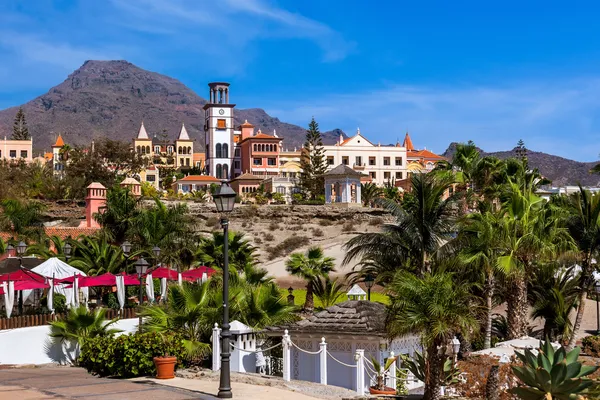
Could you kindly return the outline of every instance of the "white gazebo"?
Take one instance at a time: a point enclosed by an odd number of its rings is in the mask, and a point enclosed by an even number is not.
[[[88,276],[83,272],[75,268],[55,257],[52,257],[31,270],[32,271],[48,278],[56,279],[60,279],[75,276],[73,275],[84,276]],[[65,285],[58,285],[54,287],[54,293],[64,295],[68,303],[74,306],[76,303],[73,297],[73,289],[64,287]],[[85,299],[89,298],[88,287],[79,289],[82,292]],[[24,298],[30,295],[33,291],[24,291]]]
[[[343,164],[339,165],[324,174],[325,190],[325,200],[326,204],[349,206],[362,206],[361,191],[361,179],[364,175]]]

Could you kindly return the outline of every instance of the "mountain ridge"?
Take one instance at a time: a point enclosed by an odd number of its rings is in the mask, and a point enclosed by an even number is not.
[[[204,121],[203,107],[207,101],[176,79],[158,73],[145,70],[125,60],[101,61],[88,60],[61,83],[53,87],[47,92],[22,105],[0,110],[0,135],[11,136],[14,117],[19,107],[24,108],[35,151],[48,150],[59,133],[63,134],[65,141],[73,145],[87,145],[93,139],[104,137],[128,141],[136,136],[142,121],[151,136],[161,134],[165,131],[170,139],[175,139],[184,122],[189,134],[199,145],[198,149],[203,149],[204,143],[203,125]],[[303,144],[306,130],[299,126],[283,122],[259,108],[235,109],[234,118],[236,126],[247,120],[266,133],[272,133],[274,129],[284,140],[284,147],[290,148],[299,147]],[[340,131],[323,132],[325,143],[334,143],[338,140]]]
[[[590,174],[590,169],[600,162],[583,162],[572,160],[559,156],[549,154],[527,149],[528,164],[533,168],[538,168],[541,174],[552,181],[552,186],[561,186],[582,184],[584,186],[600,186],[600,175]],[[511,150],[491,152],[487,152],[478,147],[482,156],[494,156],[503,159],[512,157],[516,157],[516,147]],[[443,154],[447,158],[451,159],[455,151],[457,142],[452,142]]]

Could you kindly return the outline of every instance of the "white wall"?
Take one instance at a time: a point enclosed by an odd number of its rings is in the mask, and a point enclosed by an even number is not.
[[[10,330],[0,330],[0,364],[35,364],[64,363],[68,362],[67,352],[72,354],[73,349],[65,349],[62,344],[53,343],[49,337],[50,327],[47,325],[41,326],[14,329]],[[138,318],[131,319],[122,319],[113,325],[114,328],[122,330],[123,334],[135,332],[138,326]]]

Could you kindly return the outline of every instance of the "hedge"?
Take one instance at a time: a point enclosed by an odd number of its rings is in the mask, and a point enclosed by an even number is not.
[[[104,377],[111,376],[126,378],[155,375],[156,371],[153,359],[154,357],[168,355],[177,357],[179,368],[184,360],[184,350],[183,341],[180,336],[164,335],[151,332],[149,333],[137,333],[129,335],[123,335],[116,337],[100,337],[87,339],[82,346],[80,355],[78,359],[78,364],[90,373]]]

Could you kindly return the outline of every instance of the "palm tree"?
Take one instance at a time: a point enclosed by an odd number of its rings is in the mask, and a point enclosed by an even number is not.
[[[96,337],[106,337],[121,332],[121,330],[113,328],[110,326],[117,322],[117,318],[107,321],[106,316],[107,309],[99,308],[92,311],[87,309],[85,305],[71,308],[68,314],[62,319],[50,322],[50,331],[49,336],[56,342],[74,344],[75,361],[79,354],[79,350],[86,339]]]
[[[364,205],[370,207],[374,204],[376,199],[380,198],[382,194],[381,188],[374,183],[369,182],[361,184],[361,198]]]
[[[578,299],[580,278],[574,273],[573,268],[563,269],[553,263],[549,263],[539,266],[530,281],[530,286],[528,290],[529,301],[532,308],[532,318],[544,318],[544,337],[550,338],[552,341],[559,340],[563,342],[567,341],[572,337],[573,327],[569,317],[571,312],[578,308]]]
[[[251,245],[249,241],[245,239],[244,233],[238,232],[229,232],[228,243],[229,267],[237,270],[242,269],[249,263],[254,263],[256,260],[256,248]],[[223,269],[224,259],[223,247],[224,241],[224,236],[221,231],[211,233],[211,236],[202,239],[196,251],[196,259],[204,265],[215,268]]]
[[[113,273],[117,273],[127,271],[127,265],[122,251],[120,247],[110,244],[106,240],[93,237],[83,237],[81,241],[75,242],[74,255],[69,264],[83,271],[89,276],[101,275],[108,272]]]
[[[73,247],[76,247],[75,241],[70,238],[64,239],[58,236],[54,235],[49,237],[45,237],[42,241],[28,246],[26,254],[35,256],[44,260],[55,257],[60,259],[62,261],[66,262],[66,258],[64,252],[64,248],[67,243]]]
[[[493,300],[496,282],[496,267],[499,254],[499,246],[497,234],[499,222],[498,215],[488,210],[482,210],[482,212],[472,213],[465,216],[461,223],[459,235],[457,240],[463,244],[460,256],[470,272],[476,274],[475,281],[483,281],[483,290],[485,302],[484,349],[491,348],[492,314]]]
[[[452,238],[456,211],[454,196],[446,197],[447,191],[454,179],[448,175],[422,174],[413,174],[411,178],[411,201],[406,203],[401,206],[390,200],[380,200],[384,207],[396,218],[396,223],[383,224],[383,232],[361,234],[351,239],[345,244],[346,254],[343,263],[346,264],[355,259],[359,259],[362,265],[368,265],[374,269],[378,268],[387,274],[375,273],[378,283],[385,285],[387,280],[391,279],[389,272],[401,268],[409,269],[421,275],[431,270],[431,258],[435,256],[446,242]]]
[[[286,263],[286,270],[292,275],[300,277],[306,281],[306,286],[307,292],[304,306],[304,310],[310,312],[314,309],[314,300],[313,295],[315,282],[318,278],[328,276],[329,272],[334,272],[335,258],[325,256],[322,248],[316,246],[308,249],[306,253],[292,253]]]
[[[335,304],[344,296],[343,287],[338,281],[338,278],[332,280],[328,276],[316,279],[313,286],[314,294],[320,301],[323,308],[329,307]]]
[[[501,254],[498,258],[498,266],[512,285],[507,297],[507,318],[509,327],[508,338],[513,339],[526,335],[528,315],[527,290],[527,280],[534,272],[537,265],[545,260],[551,260],[566,251],[574,248],[574,243],[567,230],[560,226],[557,212],[555,207],[546,206],[545,201],[533,192],[535,185],[510,182],[502,198],[502,217],[496,234],[499,241],[499,247]]]
[[[108,241],[119,244],[124,242],[132,226],[135,219],[139,212],[138,201],[128,188],[124,188],[117,185],[107,190],[106,201],[106,205],[102,212],[97,213],[93,216],[102,227],[102,231]]]
[[[183,286],[173,285],[169,287],[167,304],[163,306],[156,305],[145,307],[141,314],[145,317],[144,328],[149,331],[178,333],[183,336],[186,350],[189,357],[193,358],[210,352],[209,340],[214,324],[221,322],[223,301],[222,294],[222,280],[216,277],[200,285],[184,284]],[[286,300],[279,291],[276,285],[270,283],[257,285],[251,285],[241,278],[236,280],[232,280],[229,293],[230,318],[241,322],[256,329],[260,329],[266,326],[290,322],[296,318],[293,313],[294,307],[288,305]]]
[[[131,222],[131,226],[128,235],[141,249],[150,249],[155,246],[167,249],[173,241],[180,237],[185,236],[189,233],[189,227],[190,219],[186,217],[187,207],[184,203],[172,207],[168,207],[157,198],[154,198],[155,203],[152,207],[141,209],[134,217]]]
[[[592,194],[590,191],[584,189],[580,186],[579,192],[574,193],[566,198],[562,205],[569,213],[566,222],[569,232],[577,245],[577,258],[578,262],[581,266],[581,272],[580,276],[577,312],[573,326],[572,333],[568,340],[567,347],[571,348],[573,347],[582,322],[588,290],[593,282],[593,278],[592,274],[595,268],[593,263],[593,259],[598,257],[600,250],[600,196]]]
[[[2,209],[2,213],[0,213],[0,225],[3,230],[12,232],[18,237],[39,239],[43,231],[41,223],[42,212],[45,210],[45,205],[36,201],[27,201],[15,199],[5,199],[0,202],[0,206]]]
[[[405,271],[399,271],[387,289],[392,303],[388,306],[386,326],[390,337],[403,336],[409,334],[420,334],[426,355],[425,364],[425,395],[424,400],[435,400],[440,398],[440,389],[443,366],[446,358],[445,351],[450,340],[457,332],[467,336],[471,330],[477,328],[477,320],[474,312],[473,301],[469,286],[463,282],[456,282],[452,274],[445,272],[439,272],[435,274],[427,273],[421,278]]]

